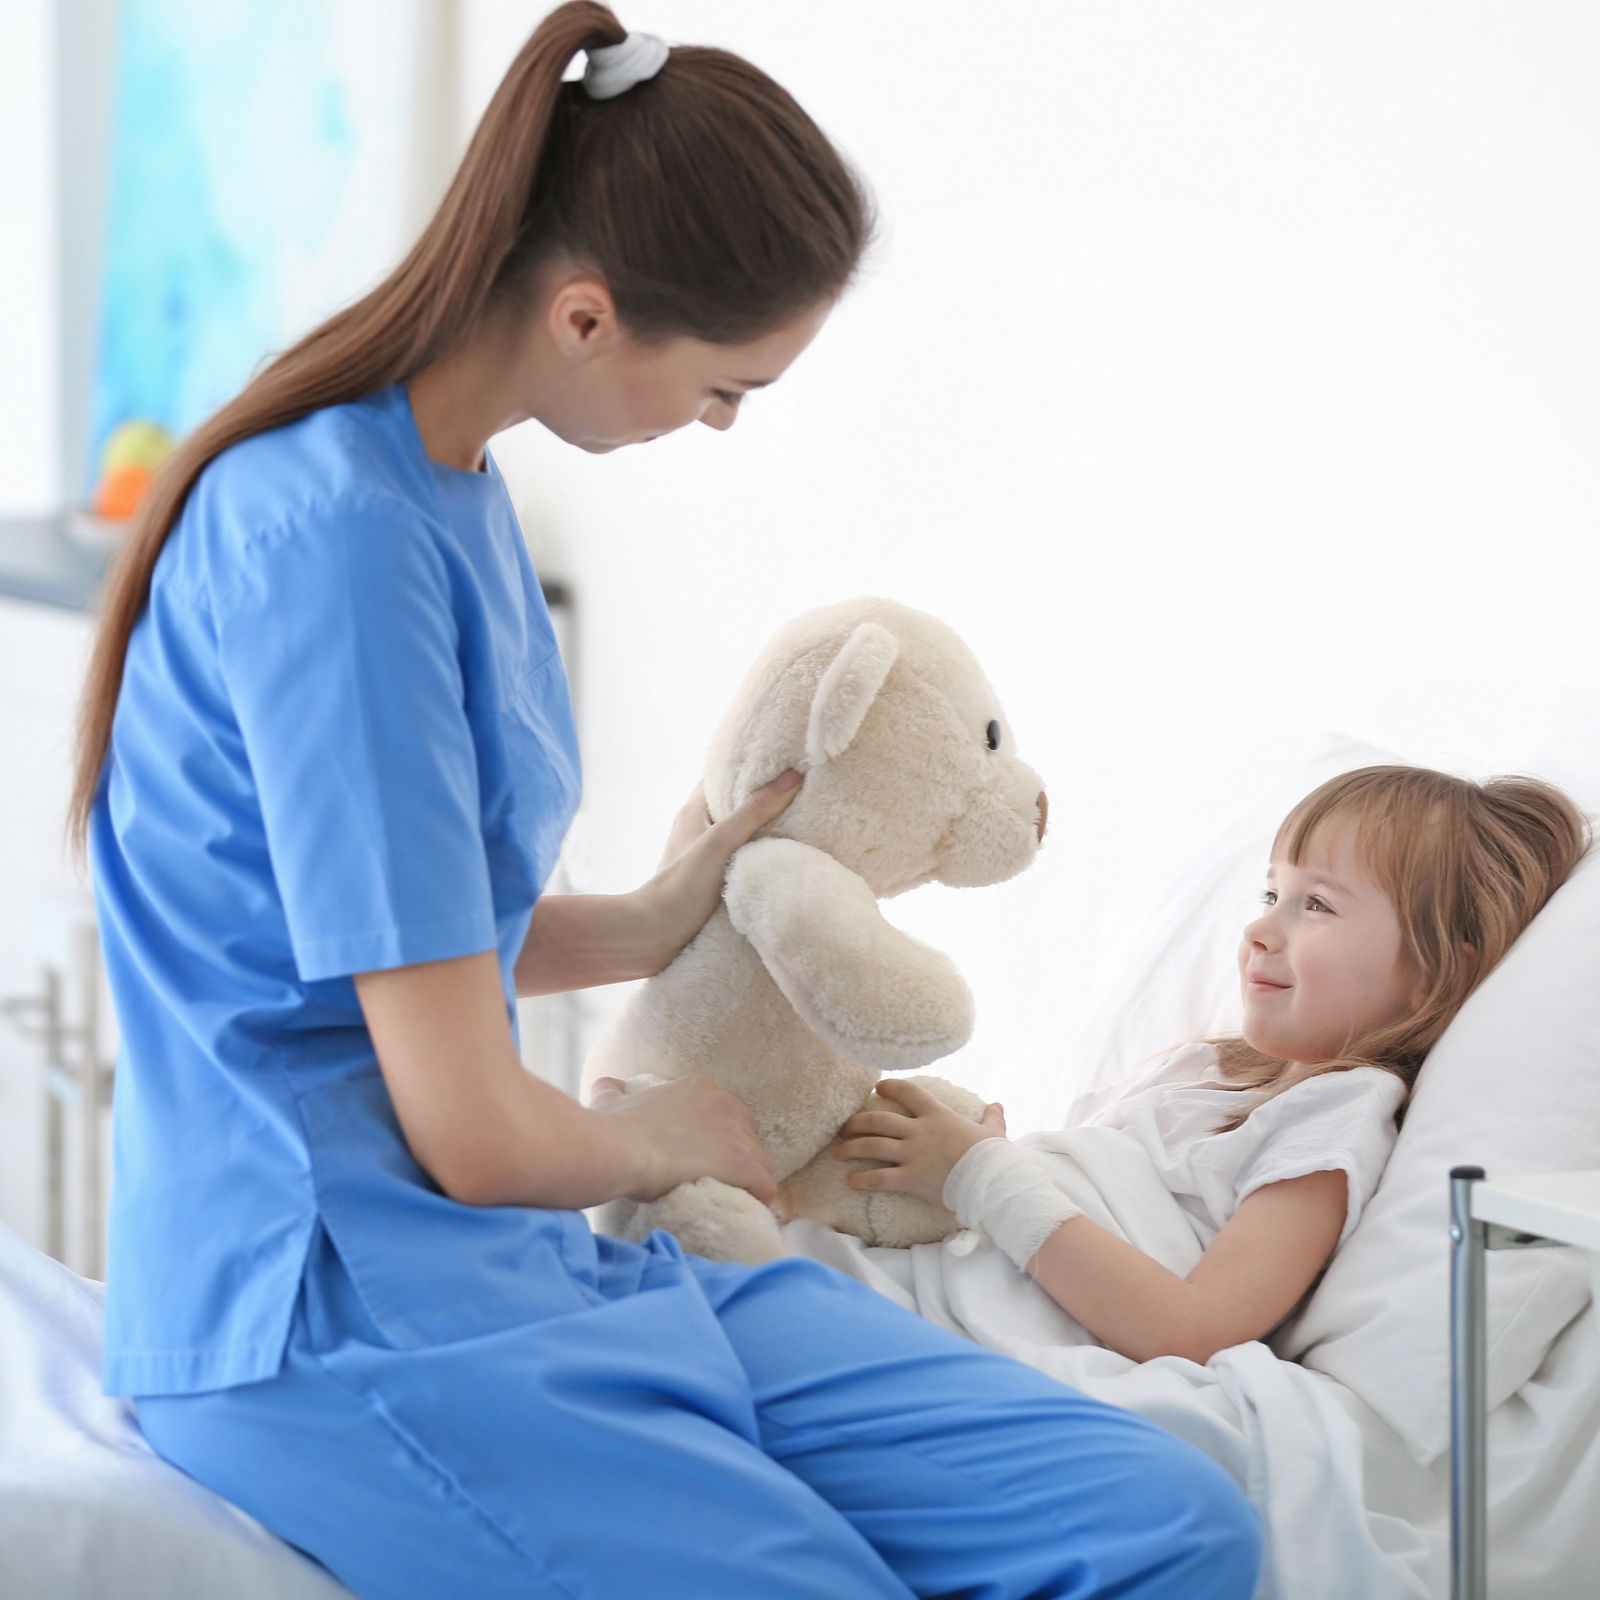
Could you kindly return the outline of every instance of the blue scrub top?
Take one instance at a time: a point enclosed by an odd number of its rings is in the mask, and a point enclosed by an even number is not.
[[[654,1250],[599,1248],[578,1213],[463,1206],[446,1198],[408,1154],[351,982],[359,972],[496,950],[514,1029],[513,965],[578,800],[579,764],[568,688],[549,618],[505,486],[491,457],[482,473],[448,468],[427,457],[402,385],[247,440],[218,456],[202,474],[156,566],[148,609],[133,632],[90,838],[102,943],[123,1038],[116,1085],[104,1380],[111,1394],[186,1393],[250,1382],[277,1372],[314,1229],[320,1220],[379,1327],[399,1346],[495,1330],[587,1303],[604,1271],[636,1281]]]

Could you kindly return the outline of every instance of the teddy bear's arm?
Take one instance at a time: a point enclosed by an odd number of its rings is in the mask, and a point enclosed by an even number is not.
[[[727,878],[725,901],[733,926],[752,944],[781,992],[808,1025],[842,1055],[877,1070],[892,1071],[926,1065],[954,1051],[970,1038],[974,1006],[969,988],[947,956],[894,927],[882,915],[868,883],[826,853],[794,840],[770,838],[755,841],[735,853]]]

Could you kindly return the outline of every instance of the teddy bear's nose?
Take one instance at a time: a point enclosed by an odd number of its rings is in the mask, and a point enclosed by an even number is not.
[[[1039,843],[1042,843],[1045,836],[1047,826],[1048,804],[1046,793],[1042,790],[1037,799],[1038,817],[1037,833]]]

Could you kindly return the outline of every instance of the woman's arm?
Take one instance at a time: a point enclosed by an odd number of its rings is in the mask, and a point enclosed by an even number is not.
[[[1348,1184],[1343,1171],[1323,1171],[1265,1186],[1247,1197],[1185,1279],[1082,1214],[1060,1222],[1028,1261],[1025,1268],[1051,1298],[1109,1348],[1139,1361],[1174,1354],[1203,1363],[1220,1349],[1265,1335],[1294,1307],[1330,1259],[1344,1225]],[[966,1120],[911,1082],[886,1079],[876,1086],[879,1094],[899,1102],[901,1111],[860,1113],[845,1124],[834,1154],[841,1159],[870,1158],[888,1163],[882,1168],[851,1171],[846,1182],[862,1190],[908,1192],[940,1204],[949,1171],[977,1142],[1006,1134],[1000,1107],[990,1106],[979,1125]]]
[[[541,895],[513,970],[517,994],[525,998],[654,976],[670,960],[642,888],[627,894]]]
[[[676,818],[660,868],[648,883],[629,894],[544,896],[536,903],[530,926],[515,965],[516,992],[522,996],[541,995],[653,976],[662,970],[702,928],[720,901],[731,855],[789,806],[803,778],[792,769],[755,792],[718,824],[711,824],[699,785]]]
[[[450,1197],[466,1204],[580,1209],[621,1196],[650,1200],[692,1177],[712,1175],[770,1202],[776,1187],[747,1106],[708,1079],[687,1077],[635,1095],[605,1094],[589,1109],[524,1069],[515,1052],[496,955],[491,952],[356,975],[356,990],[406,1142],[417,1162]]]

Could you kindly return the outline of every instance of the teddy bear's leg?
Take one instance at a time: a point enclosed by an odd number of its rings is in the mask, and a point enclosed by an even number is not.
[[[780,1205],[787,1217],[812,1217],[872,1245],[905,1246],[938,1241],[957,1231],[960,1223],[948,1209],[904,1193],[858,1191],[849,1187],[845,1175],[852,1169],[870,1169],[878,1164],[871,1161],[842,1162],[833,1157],[831,1144],[780,1186]],[[981,1119],[984,1103],[970,1091],[936,1077],[920,1076],[899,1080],[918,1083],[935,1098],[975,1122]],[[895,1109],[873,1091],[866,1096],[858,1110]]]
[[[807,1163],[779,1184],[778,1210],[786,1220],[803,1217],[818,1220],[839,1231],[870,1240],[871,1232],[867,1194],[847,1186],[846,1175],[850,1170],[875,1166],[871,1161],[845,1162],[833,1158],[831,1142]]]
[[[780,1185],[779,1203],[785,1217],[812,1217],[869,1245],[900,1246],[936,1242],[959,1230],[959,1222],[948,1209],[903,1193],[859,1191],[848,1186],[847,1171],[876,1167],[875,1161],[844,1162],[833,1158],[830,1147]]]
[[[641,1206],[632,1226],[632,1236],[642,1240],[651,1228],[663,1228],[672,1233],[685,1250],[717,1261],[736,1261],[755,1266],[788,1255],[772,1211],[746,1191],[705,1176],[675,1188],[654,1202]]]

